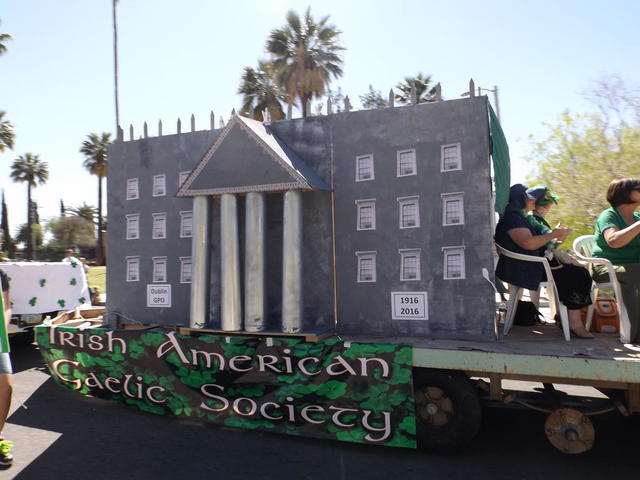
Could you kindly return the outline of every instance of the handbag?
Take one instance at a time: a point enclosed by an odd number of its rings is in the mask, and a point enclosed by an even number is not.
[[[532,302],[528,301],[519,300],[515,314],[513,323],[516,325],[525,326],[532,326],[542,322],[542,316],[535,306]]]

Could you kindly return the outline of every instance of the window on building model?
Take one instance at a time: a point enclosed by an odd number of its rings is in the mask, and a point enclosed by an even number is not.
[[[419,196],[412,196],[410,197],[402,197],[397,199],[399,203],[399,226],[401,229],[410,228],[415,228],[420,226],[419,209]]]
[[[357,260],[357,283],[368,282],[376,282],[376,252],[372,251],[366,252],[356,252]]]
[[[409,150],[402,150],[397,152],[397,176],[400,177],[405,176],[416,175],[417,171],[415,149],[411,149]]]
[[[464,247],[443,247],[444,257],[444,279],[465,279],[465,268]]]
[[[463,193],[448,193],[442,194],[443,204],[443,226],[464,224],[464,216]]]
[[[375,178],[374,168],[373,155],[369,154],[367,155],[363,155],[356,157],[356,182],[371,180]]]
[[[167,217],[166,213],[152,213],[153,220],[153,224],[152,239],[166,239],[166,221]]]
[[[164,174],[154,175],[153,180],[153,196],[166,196],[166,178]]]
[[[444,145],[441,146],[441,171],[448,171],[461,170],[462,169],[461,160],[461,147],[459,143],[454,144]]]
[[[193,215],[192,211],[183,211],[179,213],[181,218],[180,229],[180,237],[185,238],[192,237],[193,221]]]
[[[163,257],[152,257],[153,265],[152,282],[157,283],[165,283],[167,280],[167,256]]]
[[[130,214],[126,216],[126,240],[133,239],[139,239],[139,214]]]
[[[126,282],[135,282],[139,281],[139,274],[140,256],[127,256],[126,259]]]
[[[139,199],[139,185],[138,178],[127,179],[126,194],[126,199],[128,200]]]
[[[192,283],[192,257],[180,257],[180,283]]]
[[[376,226],[376,222],[375,199],[370,199],[366,200],[356,200],[357,212],[357,230],[375,230]]]
[[[403,281],[421,280],[420,265],[420,261],[421,249],[401,249],[399,251],[401,259],[400,280]]]

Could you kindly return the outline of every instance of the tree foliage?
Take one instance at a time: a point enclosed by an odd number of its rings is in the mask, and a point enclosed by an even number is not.
[[[591,113],[575,114],[564,111],[554,123],[546,124],[547,132],[543,139],[530,137],[531,149],[529,160],[537,163],[537,172],[527,183],[544,183],[560,196],[559,204],[551,211],[552,223],[559,221],[575,230],[565,244],[570,247],[573,239],[580,235],[593,233],[597,217],[602,211],[610,206],[605,198],[608,185],[615,178],[640,176],[640,100],[615,76],[599,81],[587,96],[596,108]]]
[[[30,153],[25,153],[14,160],[11,169],[10,175],[13,181],[27,184],[27,220],[25,228],[27,229],[25,242],[27,246],[26,255],[26,259],[33,259],[34,249],[33,247],[31,227],[34,222],[32,207],[32,199],[31,190],[39,184],[45,184],[49,177],[48,164],[40,159],[38,155],[34,155]]]
[[[44,239],[42,225],[34,223],[31,226],[31,234],[35,242],[35,247],[42,247]],[[29,227],[27,224],[22,224],[19,228],[16,237],[16,241],[28,244],[28,239],[30,238]]]
[[[13,149],[15,136],[14,128],[10,121],[4,119],[5,112],[0,110],[0,152],[1,152],[7,149]]]
[[[408,105],[412,104],[411,93],[413,87],[415,87],[416,93],[416,103],[420,103],[435,102],[436,87],[431,84],[431,75],[424,75],[420,72],[415,76],[404,77],[406,78],[395,87],[399,91],[395,95],[395,100],[402,104]]]
[[[276,76],[275,67],[270,62],[260,61],[257,69],[250,67],[245,67],[238,93],[243,95],[241,114],[263,122],[263,110],[267,109],[273,121],[284,119],[284,114],[281,102],[286,101],[286,96],[276,81]]]
[[[98,230],[97,253],[97,261],[98,265],[104,265],[105,261],[103,231],[104,233],[103,214],[103,196],[102,192],[103,186],[103,180],[106,176],[108,171],[108,161],[107,150],[108,146],[111,142],[109,133],[103,133],[99,135],[95,133],[88,134],[86,139],[81,145],[80,152],[86,156],[83,164],[89,173],[98,177]]]
[[[309,6],[303,18],[293,10],[288,11],[286,18],[287,23],[282,27],[272,30],[267,40],[266,49],[271,56],[272,63],[277,73],[278,83],[288,97],[289,102],[299,101],[300,106],[303,116],[307,115],[307,104],[309,100],[322,96],[332,77],[339,78],[343,75],[341,53],[344,49],[339,42],[340,31],[334,25],[328,24],[329,16],[322,17],[318,22],[313,18]]]
[[[387,107],[387,103],[379,90],[375,90],[370,83],[369,87],[368,92],[363,95],[359,96],[363,109],[376,109],[383,108]]]
[[[48,245],[54,247],[64,249],[76,246],[83,248],[95,247],[95,224],[80,216],[74,215],[69,216],[55,218],[49,221],[46,227],[47,231],[51,233],[52,239]]]

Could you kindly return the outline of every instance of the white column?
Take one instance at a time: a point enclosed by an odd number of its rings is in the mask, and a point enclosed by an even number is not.
[[[297,190],[285,192],[284,199],[283,251],[282,318],[282,331],[286,333],[295,333],[300,331],[302,326],[302,291],[302,193]]]
[[[205,196],[196,196],[193,200],[192,227],[192,277],[190,303],[190,328],[202,328],[206,325],[207,317],[207,294],[209,286],[208,270],[209,256],[209,214],[210,204],[209,199]]]
[[[244,305],[244,329],[249,332],[259,332],[264,330],[265,316],[265,194],[252,192],[247,194],[245,206],[245,276]]]
[[[239,258],[238,230],[237,199],[234,194],[223,194],[221,198],[221,240],[220,245],[221,267],[221,329],[227,331],[237,331],[242,329]]]

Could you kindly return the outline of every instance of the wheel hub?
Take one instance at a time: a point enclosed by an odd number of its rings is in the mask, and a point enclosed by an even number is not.
[[[557,409],[550,414],[545,423],[545,432],[548,439],[552,445],[562,452],[570,454],[577,454],[582,453],[591,449],[594,443],[595,433],[593,425],[590,419],[577,410],[569,409]]]
[[[450,397],[445,394],[443,390],[437,387],[423,387],[416,395],[416,405],[417,413],[429,424],[433,426],[441,426],[447,424],[454,411],[453,403]]]

